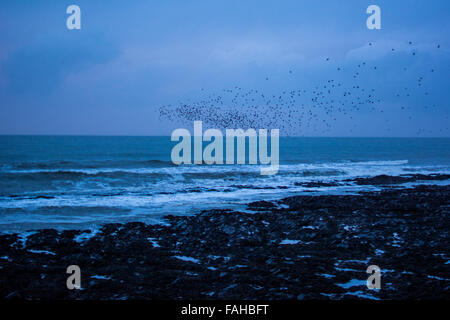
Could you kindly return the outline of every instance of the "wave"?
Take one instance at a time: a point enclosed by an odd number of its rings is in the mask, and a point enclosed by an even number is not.
[[[380,161],[347,161],[311,163],[281,164],[277,175],[263,177],[260,173],[261,165],[186,165],[165,167],[72,169],[68,170],[48,169],[17,170],[0,172],[0,197],[8,197],[13,200],[17,196],[34,196],[43,195],[40,200],[62,194],[70,194],[76,197],[80,195],[94,195],[98,198],[103,197],[131,194],[133,196],[137,194],[144,195],[188,193],[199,193],[215,191],[230,193],[237,189],[272,190],[286,189],[296,191],[304,189],[305,183],[317,181],[324,182],[337,182],[352,178],[382,175],[398,176],[410,172],[427,174],[432,173],[450,173],[450,168],[446,166],[410,166],[408,160],[384,160]],[[158,160],[147,160],[153,162]]]
[[[407,164],[410,162],[407,160],[381,160],[367,161],[353,160],[348,161],[353,164],[370,165],[402,165]],[[343,161],[344,163],[346,162],[344,161]]]
[[[75,180],[85,178],[93,178],[97,177],[110,178],[128,178],[137,177],[143,174],[150,177],[157,178],[164,178],[166,175],[156,172],[146,172],[144,173],[131,170],[112,169],[110,170],[96,170],[91,172],[83,170],[64,170],[66,171],[58,170],[36,171],[21,171],[0,173],[0,180],[15,180],[19,179],[26,180],[44,181],[49,180]]]
[[[147,160],[95,160],[73,161],[64,161],[26,162],[2,164],[0,168],[1,171],[28,171],[51,170],[56,170],[60,171],[74,169],[92,169],[115,168],[148,168],[169,167],[176,166],[172,162],[158,159],[151,159]]]
[[[322,177],[367,176],[380,174],[399,175],[409,171],[420,172],[436,172],[447,173],[450,168],[439,166],[408,166],[408,160],[394,160],[384,161],[363,161],[355,162],[349,161],[314,163],[281,164],[276,176],[261,176],[260,171],[266,165],[185,165],[165,167],[115,168],[116,167],[72,169],[36,169],[0,171],[0,182],[13,181],[32,181],[36,182],[57,181],[79,181],[85,179],[111,179],[122,180],[126,183],[135,181],[184,180],[190,181],[200,179],[212,180],[217,179],[231,180],[242,179],[262,179],[269,180],[275,177],[292,177],[307,178]],[[154,160],[147,160],[153,163],[166,164],[166,161]]]

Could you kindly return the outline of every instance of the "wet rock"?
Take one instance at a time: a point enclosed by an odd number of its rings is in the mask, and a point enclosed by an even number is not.
[[[275,205],[271,202],[266,201],[262,200],[263,201],[258,201],[252,202],[248,204],[248,209],[250,209],[255,210],[253,209],[262,210],[266,210],[275,208]]]
[[[318,181],[314,181],[312,182],[296,182],[295,185],[298,186],[302,186],[308,188],[329,187],[332,187],[339,186],[339,184],[335,182],[328,182]]]
[[[381,185],[400,184],[409,182],[424,181],[430,181],[434,180],[438,181],[450,179],[450,175],[442,174],[433,174],[429,175],[417,174],[410,175],[393,176],[383,175],[379,175],[374,177],[366,178],[359,178],[347,180],[345,181],[352,181],[360,185]]]
[[[365,192],[360,195],[296,196],[285,198],[276,204],[266,201],[251,202],[248,207],[261,212],[251,213],[228,210],[207,210],[193,216],[166,216],[168,225],[147,225],[141,222],[107,224],[86,240],[74,239],[87,231],[75,230],[40,230],[23,240],[16,234],[0,234],[0,296],[9,299],[279,299],[437,299],[450,298],[450,248],[450,186],[419,186],[411,189],[390,189],[377,192]],[[365,287],[366,269],[372,263],[382,268],[382,291],[372,291]],[[67,265],[79,265],[82,273],[82,291],[66,289]],[[394,181],[384,177],[377,181]]]

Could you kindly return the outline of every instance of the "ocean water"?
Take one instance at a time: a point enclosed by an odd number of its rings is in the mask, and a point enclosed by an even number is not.
[[[340,182],[350,178],[373,176],[381,174],[396,175],[416,173],[450,173],[450,138],[316,138],[280,137],[280,166],[278,174],[270,176],[260,175],[260,165],[173,165],[170,160],[171,149],[176,143],[170,141],[170,137],[108,137],[64,136],[0,136],[0,231],[7,232],[46,228],[94,228],[102,223],[137,221],[160,223],[165,215],[188,215],[212,208],[227,208],[244,210],[247,203],[257,200],[273,200],[292,195],[305,194],[332,194],[353,193],[364,190],[377,190],[378,186],[360,186],[348,183],[333,187],[308,188],[298,184],[311,181]]]

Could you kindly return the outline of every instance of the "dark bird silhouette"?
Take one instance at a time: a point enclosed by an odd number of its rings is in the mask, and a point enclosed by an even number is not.
[[[160,116],[172,121],[192,124],[192,120],[202,120],[206,126],[224,129],[229,128],[279,128],[284,135],[293,134],[297,135],[303,132],[313,130],[320,132],[328,132],[334,124],[344,118],[354,121],[356,114],[360,112],[376,112],[380,115],[387,117],[387,112],[384,107],[384,101],[394,102],[401,106],[397,110],[403,114],[406,119],[412,119],[408,114],[412,109],[410,102],[421,94],[422,99],[427,99],[433,95],[428,87],[423,74],[414,74],[414,68],[408,68],[404,66],[396,66],[392,73],[408,70],[409,85],[401,82],[389,92],[368,87],[369,82],[365,83],[364,79],[378,77],[381,89],[385,82],[383,68],[378,71],[378,67],[369,62],[361,61],[358,63],[332,68],[325,78],[319,79],[309,87],[300,88],[295,85],[294,77],[290,77],[293,87],[279,90],[266,92],[260,89],[246,88],[236,85],[221,90],[219,94],[208,92],[202,87],[197,100],[189,100],[172,105],[163,105],[160,109]],[[431,78],[437,66],[433,66],[427,75]],[[353,123],[348,130],[353,130],[357,127]],[[429,104],[424,104],[423,109],[431,108]],[[267,75],[264,79],[268,82],[270,75]],[[292,67],[287,73],[293,74]],[[330,61],[330,57],[326,57],[325,61]],[[414,49],[411,54],[416,55]],[[387,118],[386,123],[391,120]]]

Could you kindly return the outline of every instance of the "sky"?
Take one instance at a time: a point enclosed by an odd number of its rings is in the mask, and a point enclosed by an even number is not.
[[[160,117],[159,109],[162,105],[179,103],[188,100],[200,100],[205,94],[215,94],[236,86],[268,92],[279,92],[286,89],[303,88],[310,90],[336,75],[336,67],[350,70],[362,62],[379,67],[379,73],[362,72],[358,82],[376,89],[382,105],[353,111],[351,118],[336,113],[335,119],[325,130],[320,119],[307,128],[298,128],[298,135],[315,136],[420,136],[449,137],[450,93],[450,2],[445,0],[347,1],[332,0],[314,1],[219,0],[215,1],[162,1],[70,0],[14,1],[4,0],[0,2],[0,134],[99,135],[168,135],[180,125]],[[81,8],[81,30],[69,30],[66,26],[66,8],[73,3]],[[381,7],[381,30],[368,30],[366,9],[371,3]],[[407,87],[412,96],[396,94]],[[423,77],[423,88],[417,88],[417,77]],[[280,107],[279,118],[285,116],[285,111]],[[408,68],[407,72],[401,73],[402,68]]]

